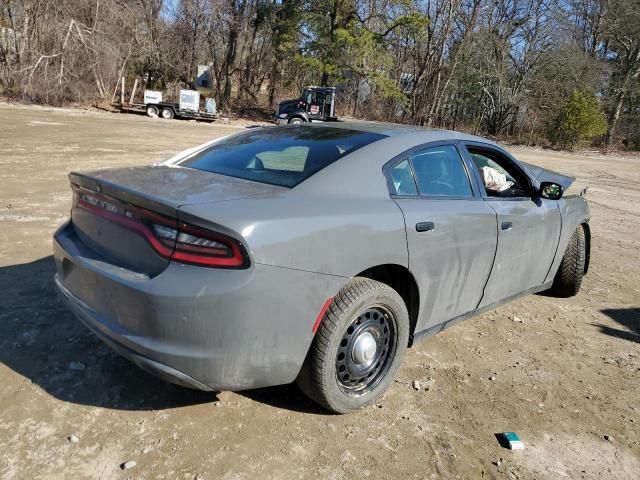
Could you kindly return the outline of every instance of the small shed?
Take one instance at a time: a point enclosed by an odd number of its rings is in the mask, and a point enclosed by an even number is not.
[[[197,77],[195,82],[197,87],[206,88],[211,88],[212,84],[211,65],[197,65]]]

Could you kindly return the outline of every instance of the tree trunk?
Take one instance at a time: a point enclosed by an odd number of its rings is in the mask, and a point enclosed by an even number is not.
[[[610,147],[613,137],[621,113],[625,95],[625,90],[627,89],[620,88],[616,94],[614,100],[611,111],[609,112],[607,124],[607,131],[605,135],[605,145]]]
[[[223,74],[225,81],[224,89],[221,102],[224,106],[230,100],[233,81],[232,79],[233,69],[233,65],[235,61],[236,53],[236,47],[238,35],[238,31],[235,23],[231,28],[229,33],[228,42],[225,58],[225,62]]]
[[[605,135],[605,146],[610,146],[621,114],[624,101],[629,85],[640,76],[640,44],[628,61],[630,64],[625,73],[624,78],[615,95],[611,111],[609,112],[607,126],[607,131]]]
[[[282,0],[282,4],[277,14],[274,31],[272,38],[272,47],[274,50],[274,61],[269,72],[269,105],[274,109],[279,99],[281,85],[283,80],[283,66],[290,50],[283,48],[282,41],[288,36],[295,36],[298,27],[297,12],[299,5],[299,0]]]
[[[328,56],[331,55],[331,49],[334,39],[334,33],[337,28],[338,10],[338,6],[339,0],[334,0],[332,10],[330,14],[330,29],[328,33],[328,47],[329,51],[325,53],[325,57],[323,63],[323,70],[321,80],[321,86],[328,86],[329,78],[329,74],[326,67]]]
[[[230,101],[233,83],[232,74],[233,76],[237,52],[237,43],[241,26],[241,22],[246,6],[246,1],[241,2],[236,8],[235,1],[231,0],[230,2],[233,13],[229,31],[223,74],[225,81],[221,104],[224,106]]]

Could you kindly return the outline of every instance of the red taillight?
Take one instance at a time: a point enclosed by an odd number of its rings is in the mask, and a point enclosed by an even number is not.
[[[176,243],[171,259],[181,262],[215,267],[244,268],[248,266],[248,260],[243,247],[240,243],[229,237],[221,234],[180,222],[178,228]]]
[[[232,268],[247,268],[249,264],[248,256],[241,243],[226,235],[184,223],[142,208],[122,202],[111,197],[74,187],[74,207],[78,207],[134,231],[144,237],[159,255],[174,261],[209,267]]]

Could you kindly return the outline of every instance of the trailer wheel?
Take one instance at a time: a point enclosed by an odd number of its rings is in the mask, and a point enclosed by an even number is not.
[[[163,119],[173,119],[174,117],[174,113],[172,109],[168,108],[163,108],[161,112],[161,115]]]
[[[148,105],[146,108],[146,112],[147,116],[154,118],[157,117],[159,112],[157,107],[153,105]]]

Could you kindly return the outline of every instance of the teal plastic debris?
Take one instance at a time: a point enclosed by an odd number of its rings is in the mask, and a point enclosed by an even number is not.
[[[524,444],[518,435],[514,432],[505,432],[501,434],[504,443],[509,449],[514,450],[520,450],[524,449]]]

